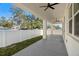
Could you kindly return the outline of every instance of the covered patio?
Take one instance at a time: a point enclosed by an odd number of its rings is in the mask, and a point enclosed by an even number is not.
[[[15,54],[13,55],[16,56],[67,56],[68,55],[66,49],[63,38],[63,34],[62,36],[63,32],[62,34],[57,34],[59,35],[53,34],[51,31],[51,35],[48,35],[47,32],[47,22],[51,23],[51,28],[52,26],[51,30],[53,30],[53,28],[52,24],[54,24],[58,19],[59,21],[60,19],[61,23],[64,17],[64,14],[66,6],[66,4],[61,4],[61,3],[53,7],[56,9],[53,10],[49,8],[45,11],[44,12],[44,8],[40,8],[40,6],[47,5],[47,3],[21,3],[19,4],[14,4],[15,6],[20,8],[24,10],[28,10],[29,11],[36,16],[41,18],[42,20],[43,18],[43,39],[33,44],[27,48],[26,48]]]
[[[23,10],[28,10],[29,11],[36,16],[42,19],[43,21],[43,39],[47,39],[47,23],[48,21],[51,25],[51,30],[53,30],[53,28],[52,24],[56,23],[57,20],[58,22],[58,20],[62,22],[64,21],[63,17],[64,19],[65,9],[67,4],[66,3],[64,4],[65,3],[60,3],[57,5],[53,6],[55,9],[48,8],[45,12],[44,9],[46,8],[40,8],[40,6],[47,6],[47,3],[17,3],[13,5],[16,7],[18,7],[22,9]],[[51,3],[50,2],[50,4],[51,4]],[[61,6],[62,6],[62,7],[61,8]]]
[[[14,11],[10,14],[14,14],[14,13],[15,12],[15,14],[16,15],[10,15],[10,17],[7,16],[9,15],[3,11],[8,9],[3,9],[4,10],[0,11],[1,16],[5,16],[6,17],[1,17],[1,27],[2,25],[1,29],[2,29],[0,32],[0,56],[11,56],[9,55],[18,56],[79,56],[79,3],[24,3],[20,2],[22,3],[8,3],[8,5],[6,5],[6,3],[0,4],[4,7],[3,8],[7,8],[10,9],[10,10],[6,11],[10,13],[12,7]],[[55,26],[55,24],[58,25],[56,24],[61,23],[62,27],[60,27],[60,30],[57,30]],[[26,25],[22,25],[24,26],[20,28],[20,23]],[[13,20],[17,20],[16,24],[14,24]],[[20,13],[19,11],[15,10],[17,8],[17,9],[21,9]],[[31,20],[29,14],[31,13],[32,17],[32,18]],[[4,18],[6,18],[5,20],[5,22],[3,22]],[[6,28],[7,26],[8,30],[4,29],[5,28]],[[38,20],[43,20],[41,21],[36,21]],[[7,25],[6,27],[6,24],[9,24],[9,26]],[[27,20],[27,22],[23,21],[26,20]],[[5,23],[6,21],[8,23]],[[38,26],[35,25],[37,24]],[[12,26],[15,25],[17,26]],[[2,7],[0,8],[2,9]],[[26,15],[27,13],[28,15]],[[34,19],[33,17],[34,15]],[[17,19],[18,17],[18,21]],[[33,28],[32,26],[33,24]],[[16,12],[15,11],[16,11],[18,12]],[[5,15],[2,15],[3,14]],[[8,20],[7,18],[8,17]],[[31,26],[28,26],[29,25]],[[15,29],[17,30],[14,30]]]

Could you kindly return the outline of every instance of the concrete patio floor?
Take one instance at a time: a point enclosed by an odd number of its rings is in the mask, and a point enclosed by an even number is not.
[[[52,35],[48,36],[47,40],[45,40],[43,39],[35,43],[24,49],[13,55],[14,56],[67,56],[68,55],[66,49],[63,39],[61,35]]]

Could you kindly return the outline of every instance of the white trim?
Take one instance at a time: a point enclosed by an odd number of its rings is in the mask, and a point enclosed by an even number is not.
[[[72,8],[72,4],[70,4],[68,10],[68,19],[71,19],[72,19],[72,10],[71,11],[71,17],[69,18],[69,10],[71,6],[71,10]]]
[[[79,40],[79,37],[76,36],[70,33],[65,33],[68,34],[78,40]]]
[[[68,10],[68,33],[69,31],[69,23],[72,19],[72,4],[70,4]],[[69,12],[71,6],[71,17],[69,19]],[[71,32],[70,34],[72,34]]]
[[[73,16],[75,17],[79,12],[79,9]]]
[[[71,21],[73,17],[72,17],[68,20],[68,24],[70,20]]]
[[[74,13],[74,4],[72,4],[72,35],[74,35],[74,22],[75,24],[74,19],[74,15],[73,17]]]

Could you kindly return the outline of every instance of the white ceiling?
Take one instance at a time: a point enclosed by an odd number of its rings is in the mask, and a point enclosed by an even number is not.
[[[58,5],[52,6],[56,9],[53,10],[49,8],[45,11],[43,10],[46,8],[40,8],[40,6],[46,6],[48,4],[46,3],[20,3],[16,4],[18,3],[14,4],[18,7],[19,7],[24,10],[28,10],[29,11],[36,16],[37,16],[45,20],[52,21],[53,23],[55,19],[59,19],[63,17],[64,15],[66,4],[67,3],[59,3]]]

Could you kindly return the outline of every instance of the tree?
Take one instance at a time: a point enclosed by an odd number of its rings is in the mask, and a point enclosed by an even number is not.
[[[33,15],[26,15],[23,10],[22,10],[19,8],[12,8],[12,12],[14,21],[18,23],[16,24],[19,24],[21,29],[34,29],[38,28],[38,29],[42,28],[42,20],[38,18],[34,18],[36,17]]]
[[[41,29],[43,26],[43,21],[41,19],[37,18],[36,21],[36,28]]]
[[[3,16],[2,15],[1,20],[5,20],[7,18]]]
[[[0,16],[0,25],[1,27],[6,20],[6,18],[2,16],[1,18]]]
[[[43,26],[43,21],[41,19],[37,18],[34,20],[32,20],[32,28],[35,29],[41,29]]]
[[[11,8],[11,11],[13,16],[13,20],[16,25],[20,25],[21,21],[22,21],[22,17],[23,11],[19,8]]]
[[[61,29],[61,28],[58,24],[57,26],[55,25],[52,26],[56,29]]]
[[[26,30],[24,29],[29,29],[29,23],[30,22],[26,21],[22,23],[20,27],[20,28]]]
[[[13,23],[11,22],[5,21],[7,22],[4,22],[2,26],[7,28],[11,28],[13,25]]]

